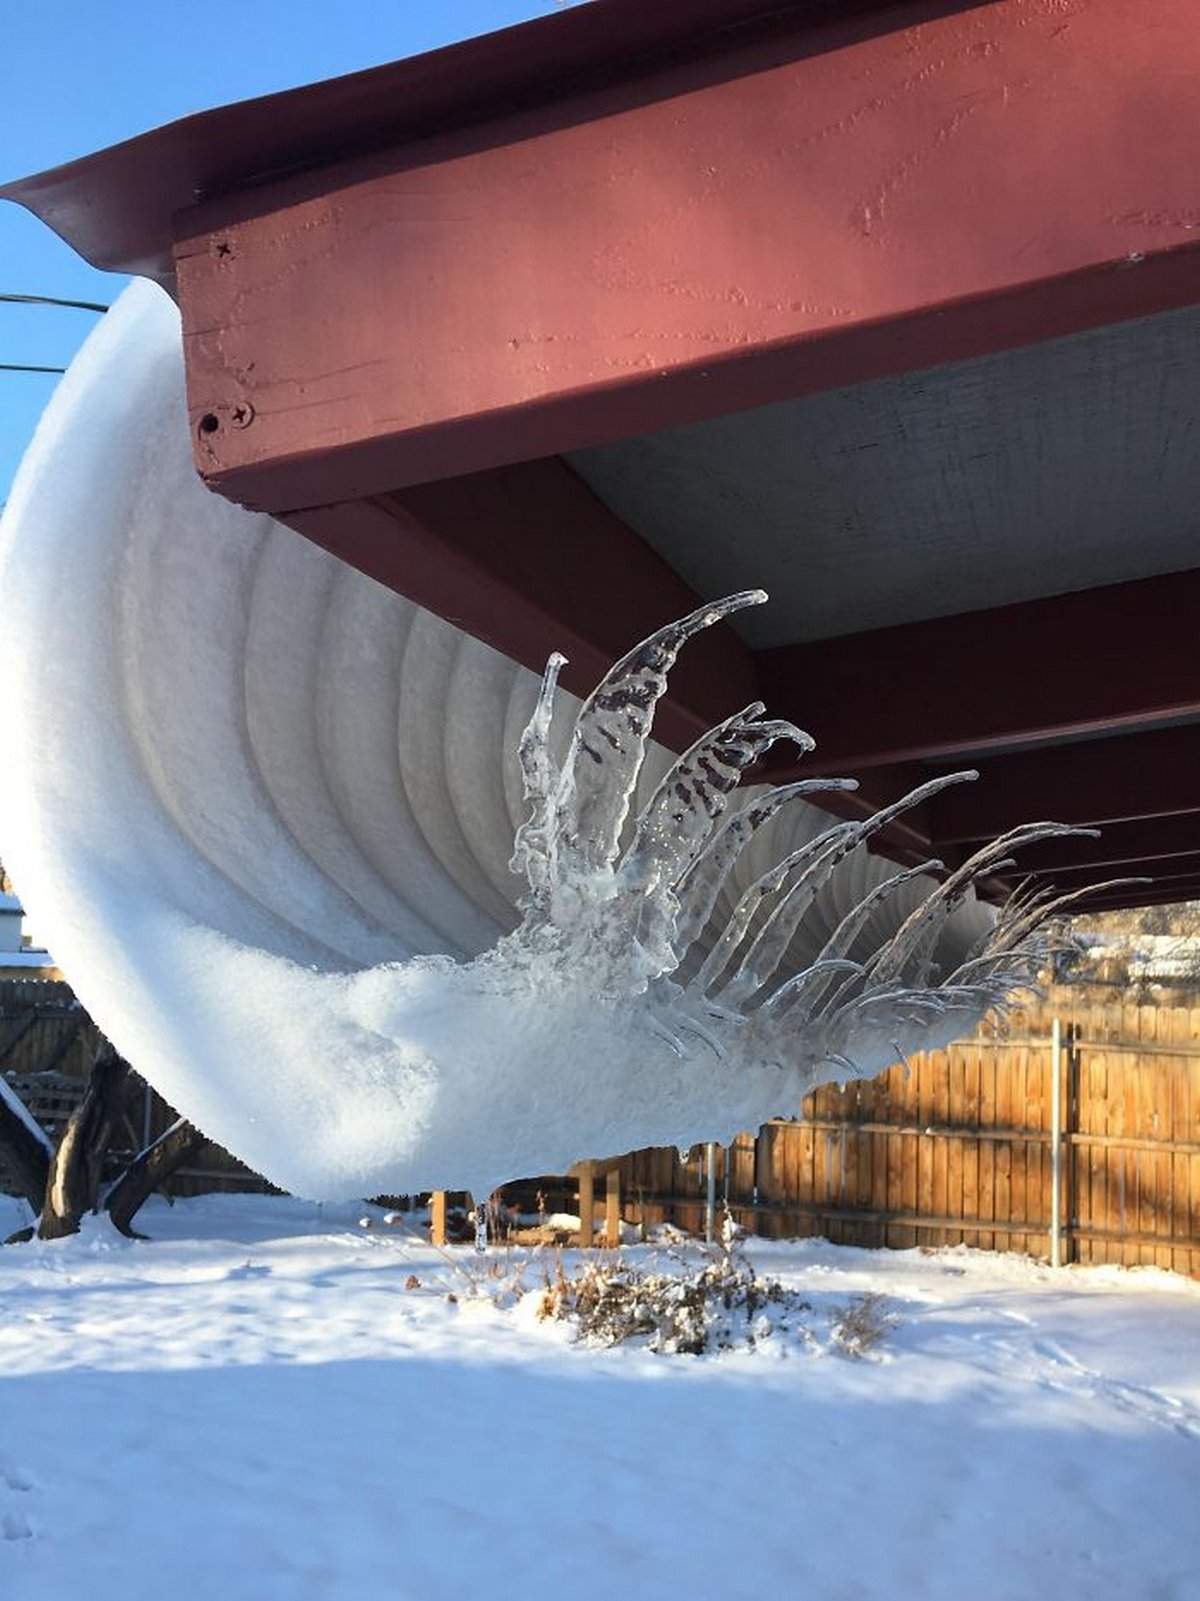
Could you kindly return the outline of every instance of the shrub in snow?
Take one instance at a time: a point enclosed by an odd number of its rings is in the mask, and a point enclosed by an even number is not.
[[[643,1267],[623,1256],[606,1254],[583,1258],[573,1272],[568,1272],[561,1257],[540,1294],[539,1317],[573,1321],[584,1342],[608,1348],[636,1338],[657,1354],[698,1354],[758,1343],[776,1331],[802,1327],[801,1315],[812,1310],[809,1303],[777,1281],[760,1276],[736,1243],[728,1242],[695,1264],[678,1257],[663,1266]]]

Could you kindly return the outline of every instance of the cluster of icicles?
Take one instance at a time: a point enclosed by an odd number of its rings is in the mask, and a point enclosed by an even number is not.
[[[544,973],[556,966],[603,1001],[643,997],[645,1023],[681,1057],[691,1056],[696,1042],[723,1060],[799,1069],[805,1084],[872,1073],[909,1053],[947,1042],[1033,986],[1057,943],[1050,920],[1079,896],[1019,892],[953,971],[938,973],[936,955],[947,924],[980,879],[1014,865],[1014,852],[1036,841],[1088,831],[1053,822],[1030,823],[1005,834],[937,881],[944,865],[935,858],[898,872],[874,887],[840,922],[817,957],[797,973],[789,968],[788,949],[817,895],[845,859],[896,818],[948,786],[976,778],[971,770],[938,776],[865,820],[836,822],[754,879],[736,899],[731,916],[713,919],[722,890],[755,831],[791,802],[856,787],[851,779],[812,779],[755,791],[745,805],[729,806],[742,775],[780,739],[811,751],[812,737],[789,722],[764,718],[765,705],[754,702],[704,735],[671,767],[630,828],[627,817],[657,705],[678,652],[691,636],[767,595],[756,589],[715,602],[658,631],[616,664],[579,711],[565,762],[555,764],[548,736],[561,656],[552,657],[519,752],[531,817],[517,833],[512,868],[529,883],[520,927],[487,958],[519,970],[525,952]],[[859,934],[882,903],[923,874],[931,876],[931,891],[878,948],[856,955]]]

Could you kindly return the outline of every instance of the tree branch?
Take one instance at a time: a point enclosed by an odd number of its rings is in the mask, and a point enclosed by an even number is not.
[[[144,1149],[132,1160],[110,1190],[104,1206],[114,1226],[127,1237],[140,1237],[132,1228],[132,1219],[150,1194],[194,1155],[203,1142],[203,1136],[197,1128],[180,1118],[160,1138]]]
[[[104,1159],[118,1108],[119,1095],[129,1067],[111,1047],[105,1047],[93,1066],[83,1099],[71,1115],[50,1166],[38,1228],[39,1238],[54,1239],[78,1232],[82,1215],[97,1206]]]

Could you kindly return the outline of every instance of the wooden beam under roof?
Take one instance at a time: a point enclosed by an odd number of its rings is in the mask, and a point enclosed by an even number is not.
[[[907,4],[805,0],[601,0],[544,22],[346,80],[209,113],[0,192],[34,209],[93,260],[171,280],[173,243],[185,320],[196,459],[209,482],[234,499],[284,513],[319,542],[534,666],[565,642],[583,689],[622,647],[695,598],[633,533],[596,512],[531,537],[519,509],[562,496],[575,514],[579,492],[537,457],[904,370],[914,370],[1195,302],[1200,243],[1191,158],[1200,137],[1200,43],[1192,0],[1096,0],[1070,8],[1034,0],[913,0]],[[1123,587],[1090,644],[1038,709],[1031,640],[1061,661],[1064,609],[1010,616],[990,685],[978,634],[941,659],[936,691],[885,651],[882,682],[901,716],[865,720],[806,689],[797,720],[823,716],[821,763],[867,777],[871,800],[886,800],[898,770],[1044,740],[1050,747],[986,758],[984,782],[943,796],[907,823],[909,849],[969,842],[1039,813],[1082,821],[1200,813],[1196,725],[1061,746],[1059,740],[1196,716],[1196,669],[1180,641],[1195,612],[1195,576]],[[691,651],[659,729],[675,745],[757,691],[758,664],[727,629]],[[1137,614],[1134,651],[1121,635],[1139,596],[1166,600]],[[768,666],[769,690],[797,675],[781,655]],[[1025,657],[1019,694],[1008,695],[1002,672]],[[819,648],[837,690],[836,641]]]
[[[288,524],[356,568],[452,622],[540,675],[552,649],[567,655],[563,686],[586,697],[611,665],[648,634],[699,606],[702,599],[563,463],[554,458],[418,486],[389,495],[290,514]],[[720,624],[697,637],[682,651],[656,722],[656,735],[678,750],[759,695],[753,655],[729,625]]]
[[[1021,852],[1019,867],[1022,872],[1059,877],[1088,876],[1094,880],[1126,873],[1138,874],[1175,871],[1174,863],[1191,864],[1200,869],[1200,812],[1188,812],[1171,816],[1106,823],[1097,837],[1071,837],[1044,841]],[[967,853],[967,847],[954,847],[953,861]]]
[[[1156,885],[1194,879],[1200,881],[1200,847],[1187,853],[1164,859],[1109,863],[1101,873],[1093,866],[1059,868],[1052,872],[1033,875],[1040,881],[1053,884],[1067,890],[1123,878],[1143,878]]]
[[[1200,653],[1196,649],[1194,620],[1200,613],[1199,569],[760,652],[759,667],[764,695],[776,709],[804,708],[819,747],[806,765],[815,771],[851,771],[904,762],[973,762],[990,751],[1146,727],[1200,716]]]
[[[944,847],[982,842],[1031,819],[1048,819],[1101,828],[1108,823],[1190,814],[1200,820],[1200,723],[1145,733],[1059,745],[981,761],[979,782],[949,790],[929,803],[930,832],[935,844]]]
[[[1100,888],[1071,908],[1074,915],[1080,915],[1145,906],[1176,904],[1200,899],[1200,874],[1182,874],[1155,878],[1148,884],[1130,884],[1109,889]],[[1065,888],[1074,889],[1076,885],[1066,885]]]

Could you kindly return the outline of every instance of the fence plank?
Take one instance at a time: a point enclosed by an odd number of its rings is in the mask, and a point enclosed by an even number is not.
[[[1192,1156],[1175,1152],[1172,1158],[1174,1173],[1174,1232],[1177,1238],[1197,1240],[1196,1248],[1176,1247],[1172,1253],[1172,1267],[1177,1271],[1200,1274],[1200,1153]],[[1200,1129],[1200,1060],[1182,1059],[1174,1088],[1172,1140],[1181,1140]]]
[[[940,1063],[933,1063],[926,1054],[913,1058],[907,1084],[911,1119],[920,1131],[928,1128],[933,1121],[933,1079],[940,1070]],[[914,1144],[915,1165],[914,1202],[912,1210],[922,1217],[932,1217],[938,1213],[934,1198],[934,1153],[937,1142],[919,1133]],[[932,1245],[938,1239],[935,1233],[926,1238]]]
[[[965,1051],[962,1085],[961,1118],[966,1129],[978,1128],[981,1120],[980,1099],[980,1084],[982,1049],[978,1041],[972,1041]],[[980,1142],[967,1132],[960,1143],[962,1154],[962,1188],[961,1217],[965,1219],[979,1217],[979,1176]]]
[[[995,1203],[996,1189],[996,1146],[992,1140],[980,1140],[979,1145],[979,1160],[980,1172],[978,1218],[985,1224],[996,1217]],[[1000,1067],[999,1052],[988,1051],[981,1062],[980,1088],[980,1128],[990,1130],[996,1127],[996,1082]],[[998,1240],[994,1232],[985,1227],[979,1231],[978,1244],[985,1249],[1002,1248],[1003,1242]]]

